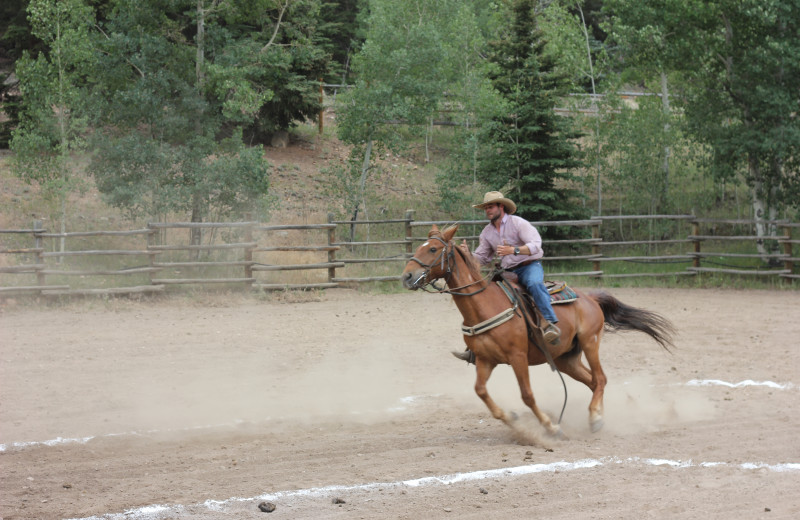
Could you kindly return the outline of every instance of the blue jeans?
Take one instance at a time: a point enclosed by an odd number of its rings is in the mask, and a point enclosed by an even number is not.
[[[558,320],[550,303],[550,296],[544,284],[544,275],[542,266],[540,261],[535,261],[529,264],[512,269],[513,272],[518,276],[520,283],[526,287],[529,293],[533,298],[536,305],[546,320],[557,324]]]

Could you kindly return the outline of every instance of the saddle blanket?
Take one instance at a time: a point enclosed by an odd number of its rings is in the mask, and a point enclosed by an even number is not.
[[[569,303],[575,301],[578,297],[577,293],[563,281],[552,281],[546,280],[545,285],[550,295],[550,301],[552,305],[557,304]]]

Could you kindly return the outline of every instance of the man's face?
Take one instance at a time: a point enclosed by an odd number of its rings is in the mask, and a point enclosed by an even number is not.
[[[485,214],[487,218],[493,223],[502,217],[504,213],[504,206],[499,203],[495,203],[485,207]]]

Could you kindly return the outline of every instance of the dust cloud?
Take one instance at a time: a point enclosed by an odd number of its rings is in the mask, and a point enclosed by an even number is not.
[[[139,392],[134,423],[146,429],[188,429],[207,426],[283,421],[312,423],[325,421],[375,423],[436,406],[463,407],[465,415],[475,412],[486,415],[485,420],[495,421],[474,392],[474,368],[456,360],[442,359],[438,376],[423,375],[407,362],[377,345],[359,347],[360,355],[356,360],[341,356],[324,357],[302,369],[258,370],[260,359],[240,360],[238,372],[224,371],[186,377],[151,385],[148,390]],[[681,384],[656,383],[648,376],[633,376],[624,381],[612,380],[606,388],[604,402],[605,430],[622,434],[658,430],[661,426],[713,418],[714,404],[698,390]],[[521,400],[516,380],[509,366],[498,366],[488,384],[489,392],[499,405],[520,418],[519,436],[522,444],[540,443],[543,431]],[[585,386],[564,376],[568,395],[561,425],[569,437],[593,436],[588,427],[588,407],[592,394]],[[564,404],[564,389],[558,375],[545,367],[531,367],[532,389],[538,405],[556,422]]]

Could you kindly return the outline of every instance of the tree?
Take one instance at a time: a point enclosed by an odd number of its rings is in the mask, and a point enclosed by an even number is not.
[[[442,97],[446,83],[446,73],[441,66],[443,58],[443,42],[439,26],[455,5],[454,0],[416,0],[401,3],[390,0],[372,0],[369,5],[366,40],[353,61],[354,88],[343,96],[339,111],[338,132],[340,139],[353,146],[348,170],[344,174],[359,180],[346,184],[358,186],[358,194],[350,200],[361,200],[347,210],[355,221],[363,204],[366,184],[370,169],[374,167],[372,160],[373,153],[388,149],[399,151],[403,143],[393,123],[407,124],[413,130],[423,128]]]
[[[230,51],[228,65],[233,65],[237,61],[240,66],[246,67],[248,80],[260,90],[272,93],[263,100],[255,119],[249,129],[257,140],[261,140],[275,132],[288,130],[295,126],[297,121],[316,118],[321,108],[319,97],[319,82],[332,72],[332,50],[328,37],[332,28],[327,26],[322,19],[323,0],[261,0],[253,10],[245,1],[234,17],[226,20],[227,30],[235,40],[245,41],[252,40],[255,45],[233,45],[239,52]],[[257,25],[256,32],[249,25],[254,17]],[[244,29],[238,29],[235,24],[244,24]]]
[[[554,108],[567,83],[564,76],[558,73],[552,56],[546,53],[541,31],[537,28],[533,0],[516,0],[513,5],[513,18],[507,33],[498,41],[493,43],[490,59],[495,68],[490,75],[493,85],[503,99],[503,104],[497,114],[483,125],[484,150],[481,155],[478,176],[488,185],[504,190],[515,199],[520,214],[532,220],[555,220],[575,217],[581,213],[574,204],[577,193],[566,185],[574,179],[572,171],[582,165],[575,142],[580,134],[571,129],[571,120],[555,114]]]
[[[586,184],[591,166],[595,168],[597,206],[596,214],[602,215],[603,203],[603,175],[601,169],[601,141],[600,108],[597,102],[600,79],[604,77],[607,67],[607,56],[605,45],[594,37],[595,32],[599,32],[591,23],[595,18],[591,1],[575,0],[558,0],[551,3],[542,11],[540,16],[542,31],[548,43],[547,51],[555,61],[557,70],[569,77],[574,92],[586,92],[590,95],[588,108],[583,97],[573,98],[565,100],[565,105],[580,109],[585,107],[594,114],[587,122],[586,152],[587,168],[581,187],[582,196],[586,191]],[[580,113],[577,109],[572,116],[580,118]],[[588,4],[586,13],[583,4]]]
[[[676,159],[683,159],[683,151],[689,147],[681,138],[678,125],[674,124],[674,114],[664,112],[660,98],[653,96],[638,97],[636,107],[628,106],[619,96],[607,95],[597,117],[604,128],[602,143],[604,170],[617,198],[620,212],[625,211],[637,214],[651,214],[668,213],[675,205],[669,196],[664,169],[665,151],[676,148]],[[685,161],[678,160],[672,167],[672,177],[686,182]],[[690,211],[691,207],[683,209]]]
[[[800,209],[800,183],[798,179],[798,161],[800,157],[800,119],[796,116],[800,102],[800,41],[797,37],[800,27],[800,0],[739,0],[687,1],[662,0],[642,3],[623,0],[608,0],[607,5],[613,17],[612,29],[626,45],[627,55],[636,60],[658,60],[667,70],[680,75],[679,95],[674,98],[683,110],[690,134],[711,150],[710,170],[716,179],[722,180],[741,175],[750,187],[753,213],[757,220],[774,219],[785,209]],[[769,232],[767,224],[759,223],[756,230],[761,237]]]
[[[14,168],[17,174],[29,182],[37,182],[58,201],[61,232],[65,232],[68,194],[80,185],[72,174],[73,163],[71,155],[84,149],[89,107],[84,86],[93,68],[95,55],[92,48],[90,30],[94,23],[93,11],[81,0],[32,0],[27,8],[32,34],[41,40],[46,49],[34,56],[25,51],[16,65],[22,99],[19,126],[14,130],[11,147],[15,154]],[[63,250],[64,241],[62,236],[61,245]]]
[[[467,216],[471,212],[470,204],[479,199],[485,191],[478,181],[478,156],[480,149],[480,124],[494,114],[495,107],[503,102],[489,80],[489,63],[486,58],[487,48],[486,36],[479,26],[479,14],[483,11],[464,2],[447,22],[445,43],[446,59],[452,72],[448,75],[446,107],[451,109],[450,116],[454,124],[452,141],[454,146],[436,180],[439,190],[443,208],[447,211]]]
[[[318,29],[327,38],[328,43],[323,45],[331,55],[335,68],[330,71],[329,81],[346,83],[350,67],[350,60],[363,41],[363,33],[360,22],[363,7],[368,0],[331,0],[323,3],[321,9],[321,22]]]
[[[103,28],[102,55],[94,99],[99,107],[94,144],[97,150],[90,165],[99,188],[110,203],[126,210],[133,216],[156,216],[176,211],[190,213],[192,221],[200,222],[213,215],[217,218],[256,210],[268,189],[268,168],[260,147],[247,148],[242,139],[243,129],[252,124],[273,93],[254,80],[262,73],[261,50],[271,42],[270,35],[277,33],[276,26],[267,27],[265,15],[253,17],[246,7],[262,14],[271,3],[186,1],[180,2],[149,0],[144,7],[140,1],[119,0]],[[261,31],[245,30],[241,25],[253,18],[262,22]],[[194,233],[193,242],[199,241],[199,234]]]

